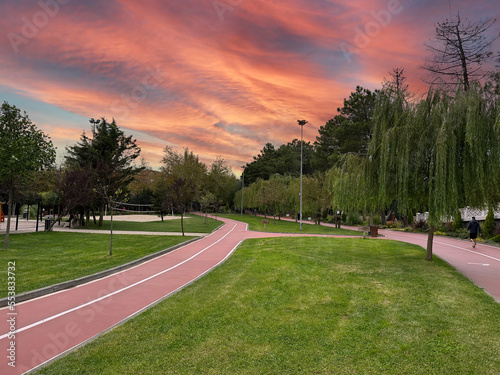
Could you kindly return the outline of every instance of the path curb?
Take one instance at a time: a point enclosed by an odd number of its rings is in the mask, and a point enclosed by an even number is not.
[[[204,237],[199,237],[181,243],[171,247],[130,262],[114,267],[110,269],[98,272],[94,274],[56,284],[49,286],[15,295],[15,300],[16,304],[25,301],[63,290],[67,289],[99,279],[135,266],[165,254],[189,244],[196,241]],[[8,297],[0,299],[0,308],[8,306]]]

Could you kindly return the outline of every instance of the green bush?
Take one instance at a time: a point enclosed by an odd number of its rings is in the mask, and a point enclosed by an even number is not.
[[[464,239],[468,239],[470,234],[468,230],[466,228],[462,228],[457,231],[448,233],[449,236]]]
[[[346,221],[347,225],[358,225],[362,224],[362,222],[359,216],[355,213],[349,213]]]
[[[500,235],[495,235],[497,236],[492,237],[490,240],[497,243],[500,243]]]
[[[490,208],[483,224],[483,234],[484,238],[489,238],[494,236],[495,228],[496,230],[496,225],[493,212]]]
[[[462,227],[463,229],[463,223],[460,210],[457,210],[455,213],[453,223],[453,228],[452,226],[453,232],[458,232]]]

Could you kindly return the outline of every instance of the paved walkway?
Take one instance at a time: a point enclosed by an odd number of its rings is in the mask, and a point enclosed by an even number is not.
[[[133,317],[193,282],[226,260],[244,239],[291,236],[314,236],[310,234],[288,234],[249,232],[245,223],[221,218],[226,224],[216,231],[193,243],[132,268],[74,288],[20,303],[12,310],[5,308],[0,309],[0,349],[4,354],[0,359],[0,374],[22,374],[52,361],[119,324]],[[475,249],[467,248],[467,242],[437,237],[434,243],[434,253],[447,261],[500,301],[500,249],[481,245]],[[408,233],[381,231],[387,238],[425,245],[426,236]],[[8,366],[9,359],[5,354],[13,352],[15,357],[16,368]],[[16,330],[14,339],[8,336],[13,326]],[[333,237],[325,235],[316,235],[322,237]]]
[[[16,222],[15,224],[15,218],[11,220],[11,227],[10,234],[36,232],[36,220],[19,220],[18,225],[18,230],[15,230]],[[158,232],[136,231],[127,231],[113,230],[113,234],[151,235],[172,236],[180,236],[182,232]],[[103,234],[110,234],[109,230],[76,229],[56,225],[53,226],[53,231],[62,232],[90,233]],[[208,235],[208,233],[190,233],[186,232],[185,235],[199,237]],[[0,223],[0,234],[5,234],[6,226],[6,222]],[[38,224],[38,231],[43,232],[45,223],[40,221]],[[149,216],[149,220],[145,221],[159,221],[158,217]],[[143,222],[145,215],[134,215],[137,216],[141,216],[139,221]],[[128,220],[114,220],[117,221],[134,221],[130,219]],[[173,219],[170,216],[168,220]]]

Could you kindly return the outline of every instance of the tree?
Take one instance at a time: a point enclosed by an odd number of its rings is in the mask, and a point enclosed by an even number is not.
[[[268,180],[274,174],[297,176],[300,174],[300,153],[301,143],[297,138],[292,141],[282,145],[277,149],[270,143],[266,144],[259,155],[253,157],[254,161],[247,163],[244,170],[245,178],[245,183],[250,185],[258,179]],[[314,151],[313,146],[308,142],[303,141],[303,174],[312,174],[313,170],[311,163]]]
[[[397,198],[401,209],[422,208],[429,210],[429,231],[427,247],[426,260],[432,260],[432,248],[434,229],[443,219],[449,219],[455,212],[457,208],[466,206],[479,207],[487,205],[495,208],[498,204],[498,187],[500,183],[500,113],[497,101],[490,101],[478,85],[472,85],[467,92],[459,88],[454,97],[430,92],[427,98],[412,106],[402,107],[400,102],[391,101],[386,95],[382,95],[376,110],[374,135],[370,149],[370,159],[376,161],[377,167],[375,183],[378,188],[378,201],[383,204]]]
[[[496,229],[496,225],[494,217],[494,211],[491,209],[489,209],[483,225],[483,234],[485,238],[488,238],[493,237]]]
[[[331,199],[332,197],[328,189],[328,187],[323,176],[318,175],[316,176],[305,176],[303,180],[303,195],[304,211],[314,217],[315,224],[319,225],[322,217],[323,211],[331,207]]]
[[[473,23],[466,19],[462,20],[459,13],[455,18],[441,23],[437,22],[435,40],[426,45],[432,55],[422,68],[430,73],[431,79],[427,83],[436,84],[443,88],[455,91],[457,85],[461,85],[464,91],[468,90],[473,82],[479,82],[489,73],[485,71],[484,66],[492,57],[491,47],[499,35],[493,36],[488,35],[489,31],[495,22],[495,19],[485,18]]]
[[[186,148],[183,153],[177,153],[170,146],[165,146],[161,170],[165,182],[166,192],[165,200],[171,203],[175,209],[179,210],[181,215],[181,229],[183,237],[184,235],[184,227],[183,222],[184,212],[188,207],[200,194],[205,181],[207,170],[206,165],[199,161],[199,158]]]
[[[34,173],[42,169],[50,168],[55,161],[55,150],[49,137],[33,124],[26,113],[22,114],[20,110],[15,106],[4,102],[0,108],[0,184],[5,190],[8,198],[8,213],[4,249],[8,248],[13,199],[15,194],[29,181],[33,178]]]
[[[319,128],[319,135],[314,143],[314,148],[315,152],[313,157],[312,164],[315,170],[321,172],[325,172],[336,164],[344,154],[351,153],[362,155],[366,155],[367,150],[371,135],[373,124],[372,118],[375,105],[375,101],[378,91],[373,92],[358,85],[355,91],[351,93],[348,99],[344,99],[344,107],[336,109],[339,114]]]
[[[214,200],[209,204],[214,204],[214,208],[217,210],[219,205],[225,205],[232,202],[232,200],[236,191],[239,187],[239,182],[234,175],[229,165],[224,160],[222,157],[218,157],[211,164],[207,174],[205,190],[210,194],[205,196],[211,196]]]
[[[144,169],[143,165],[137,168],[133,163],[140,154],[141,150],[132,136],[127,136],[116,124],[114,119],[110,124],[102,117],[100,120],[91,119],[92,129],[92,138],[88,137],[84,131],[77,145],[67,147],[66,163],[69,168],[76,168],[85,169],[90,173],[88,177],[93,182],[93,189],[100,198],[100,213],[99,226],[102,226],[105,205],[111,197],[120,198],[115,193],[119,191],[124,192],[129,183],[133,180],[135,175]]]
[[[454,232],[458,232],[459,230],[463,228],[463,222],[460,210],[458,209],[457,209],[453,217],[453,221],[452,228]]]
[[[383,86],[383,91],[387,93],[390,97],[394,99],[398,96],[402,96],[405,98],[409,98],[413,97],[409,90],[409,85],[408,85],[404,67],[398,67],[392,69],[389,73],[391,80],[384,79]]]

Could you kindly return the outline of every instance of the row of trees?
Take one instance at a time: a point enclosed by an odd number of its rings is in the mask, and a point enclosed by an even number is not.
[[[241,190],[237,191],[234,198],[235,206],[241,210],[242,193],[243,195],[243,207],[266,214],[270,214],[275,217],[288,213],[296,217],[297,212],[299,212],[299,202],[300,180],[296,177],[274,174],[270,179],[266,180],[259,179],[255,182]],[[303,177],[303,215],[312,216],[318,225],[322,218],[326,216],[331,206],[331,195],[324,177],[320,175]]]
[[[217,207],[231,200],[238,186],[238,181],[224,160],[219,158],[208,167],[187,149],[179,154],[169,147],[165,148],[160,171],[155,171],[145,165],[136,163],[141,151],[134,139],[123,132],[114,121],[110,122],[103,118],[90,120],[91,126],[90,132],[83,132],[78,143],[67,148],[64,163],[59,168],[55,166],[55,150],[48,136],[39,130],[17,107],[3,103],[0,114],[0,142],[2,146],[0,154],[0,194],[8,201],[7,231],[4,248],[8,247],[10,224],[13,203],[35,204],[42,203],[47,207],[57,208],[57,217],[52,226],[64,216],[70,215],[70,225],[88,225],[92,214],[95,224],[102,226],[106,207],[110,208],[111,216],[116,202],[132,201],[154,205],[154,209],[162,215],[173,210],[182,214],[193,204]],[[112,253],[112,215],[111,217],[110,256]]]

